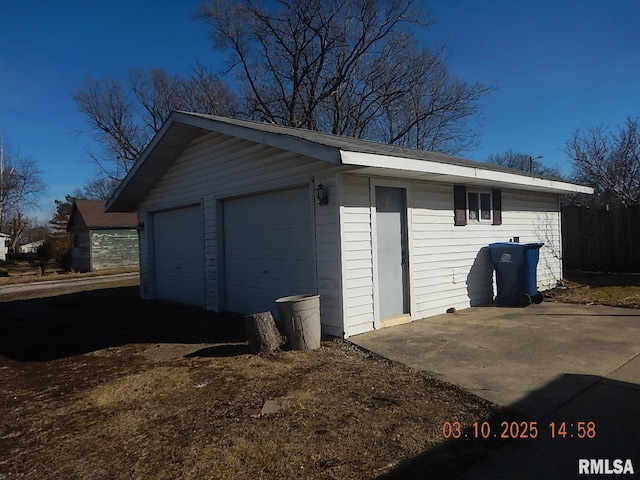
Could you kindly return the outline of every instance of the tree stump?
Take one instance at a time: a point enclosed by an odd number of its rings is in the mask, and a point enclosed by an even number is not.
[[[286,343],[286,339],[282,336],[275,323],[272,313],[269,311],[245,316],[245,329],[248,339],[251,352],[255,354],[273,354],[279,351],[282,346]]]

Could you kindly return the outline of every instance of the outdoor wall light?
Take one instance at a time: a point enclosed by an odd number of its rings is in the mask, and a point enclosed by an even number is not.
[[[328,193],[326,189],[322,183],[319,183],[316,189],[316,196],[319,205],[327,205],[329,201],[329,198]]]
[[[143,222],[139,222],[136,228],[137,232],[139,233],[143,231],[144,229],[144,224]]]

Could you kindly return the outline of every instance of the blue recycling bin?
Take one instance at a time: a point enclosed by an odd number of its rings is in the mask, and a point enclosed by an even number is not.
[[[496,274],[497,291],[496,302],[498,306],[514,306],[525,307],[533,303],[540,304],[543,300],[543,295],[537,289],[537,266],[539,258],[539,251],[544,243],[528,243],[500,242],[488,245],[492,262],[495,268]]]

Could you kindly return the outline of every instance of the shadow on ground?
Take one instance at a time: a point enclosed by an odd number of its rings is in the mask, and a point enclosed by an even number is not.
[[[211,358],[228,357],[248,354],[252,354],[250,347],[247,343],[231,343],[227,344],[215,345],[210,347],[206,347],[186,355],[185,358]]]
[[[512,405],[513,412],[510,418],[488,418],[478,423],[477,427],[463,424],[459,439],[451,438],[437,448],[428,451],[400,465],[392,471],[377,478],[382,480],[418,478],[460,478],[469,480],[492,479],[566,479],[579,477],[579,459],[607,460],[611,469],[617,458],[625,465],[630,461],[635,473],[640,473],[640,414],[637,407],[640,401],[640,385],[611,379],[586,375],[565,374]],[[582,393],[542,418],[532,419],[516,413],[520,408],[542,399],[555,396],[567,389],[572,389],[579,384],[585,385]],[[538,431],[533,439],[532,421]],[[605,474],[606,463],[599,464]]]
[[[47,361],[90,352],[110,347],[136,343],[180,343],[187,344],[244,342],[245,338],[243,319],[235,319],[205,311],[199,308],[156,301],[147,301],[139,299],[139,288],[135,286],[89,291],[57,296],[0,303],[0,355],[19,361]],[[231,348],[241,348],[241,346],[229,347],[223,346],[200,354],[215,356],[221,355]]]

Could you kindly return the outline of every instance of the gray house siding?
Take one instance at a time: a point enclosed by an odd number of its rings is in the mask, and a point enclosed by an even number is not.
[[[72,267],[75,271],[84,272],[124,267],[138,267],[139,263],[138,246],[138,235],[136,229],[121,229],[95,230],[80,229],[71,231]]]
[[[123,267],[138,267],[139,258],[138,253],[138,235],[136,229],[111,229],[107,230],[90,230],[90,236],[91,258],[91,270],[100,270]]]
[[[71,248],[72,266],[73,270],[80,272],[86,272],[91,270],[91,248],[90,233],[87,229],[81,230],[74,230],[71,231]]]

